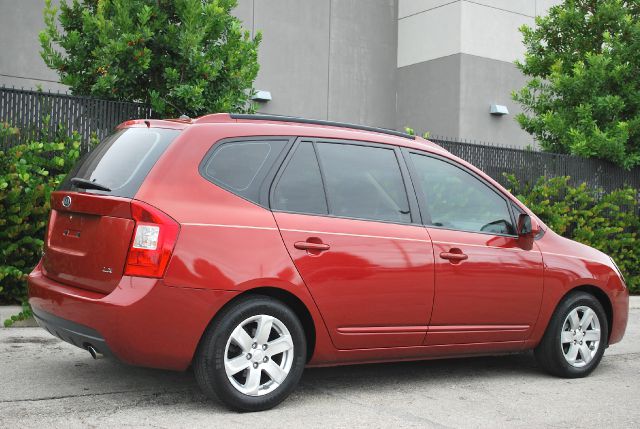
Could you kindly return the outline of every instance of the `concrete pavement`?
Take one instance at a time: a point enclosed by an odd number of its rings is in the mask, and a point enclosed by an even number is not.
[[[588,378],[576,380],[557,379],[540,372],[531,354],[407,363],[382,364],[306,370],[300,386],[289,399],[274,410],[252,414],[237,414],[209,401],[200,393],[190,372],[179,373],[130,367],[105,359],[93,361],[88,353],[60,341],[39,328],[20,328],[0,329],[0,427],[101,427],[159,427],[163,428],[236,427],[284,428],[289,427],[492,427],[594,427],[625,428],[640,427],[640,409],[636,403],[640,393],[640,297],[634,297],[626,336],[622,343],[609,347],[599,368]]]

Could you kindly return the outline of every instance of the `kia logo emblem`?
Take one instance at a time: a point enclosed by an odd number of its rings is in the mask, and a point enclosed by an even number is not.
[[[62,205],[67,208],[70,207],[72,201],[70,195],[69,197],[68,195],[64,197],[62,201]]]

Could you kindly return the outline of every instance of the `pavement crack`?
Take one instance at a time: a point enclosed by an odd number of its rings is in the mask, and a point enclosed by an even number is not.
[[[124,390],[120,391],[105,392],[91,393],[77,394],[52,396],[37,398],[9,399],[11,400],[0,400],[0,404],[5,403],[13,403],[36,402],[74,398],[98,396],[104,396],[121,394],[132,393],[141,393],[162,395],[167,394],[181,393],[185,392],[181,390],[173,391],[166,391],[158,392],[146,390]]]

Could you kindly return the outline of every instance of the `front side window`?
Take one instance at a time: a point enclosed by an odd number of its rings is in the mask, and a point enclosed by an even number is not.
[[[497,234],[504,234],[513,235],[515,231],[507,203],[502,197],[487,185],[468,172],[448,162],[433,157],[412,153],[411,156],[417,176],[416,180],[421,187],[426,205],[426,212],[423,217],[426,224],[450,229]]]
[[[411,219],[407,195],[398,161],[394,149],[348,144],[321,142],[316,145],[320,164],[324,177],[324,181],[330,213],[335,216],[393,222],[410,223]]]

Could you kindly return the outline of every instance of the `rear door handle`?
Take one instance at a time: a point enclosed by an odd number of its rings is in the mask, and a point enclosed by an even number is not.
[[[297,249],[304,250],[321,251],[325,251],[330,249],[330,245],[322,243],[317,243],[305,241],[294,242],[294,247]]]
[[[452,261],[453,262],[457,262],[462,261],[468,259],[468,255],[467,255],[463,253],[458,249],[451,249],[454,250],[458,250],[458,252],[441,252],[440,254],[440,258]]]

